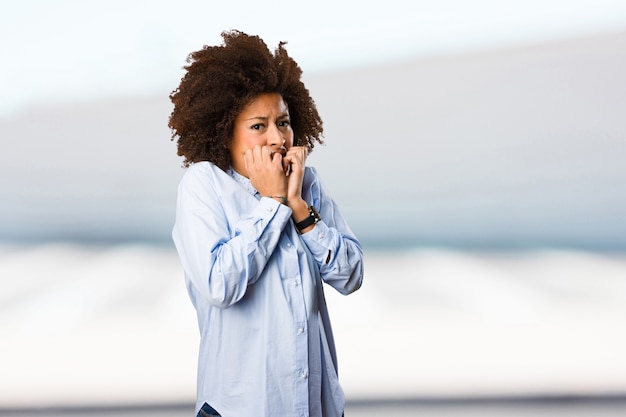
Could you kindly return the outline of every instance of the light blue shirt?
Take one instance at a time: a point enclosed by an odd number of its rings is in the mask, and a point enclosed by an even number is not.
[[[197,314],[201,336],[199,356],[196,412],[206,402],[225,417],[291,417],[300,416],[323,417],[341,417],[346,402],[338,380],[336,353],[322,285],[323,281],[344,295],[360,288],[363,274],[362,248],[317,177],[315,169],[307,166],[303,182],[303,198],[317,209],[322,219],[306,234],[298,234],[291,218],[291,209],[271,198],[261,197],[246,178],[231,170],[228,174],[209,162],[199,162],[189,167],[180,183],[173,238],[183,266],[188,292]]]

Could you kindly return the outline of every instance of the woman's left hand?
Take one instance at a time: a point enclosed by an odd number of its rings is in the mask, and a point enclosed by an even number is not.
[[[304,177],[306,154],[306,147],[300,146],[289,148],[282,160],[285,171],[288,175],[287,188],[287,197],[288,201],[301,199],[303,177]]]
[[[306,147],[292,147],[283,158],[283,167],[288,174],[287,181],[287,193],[288,205],[292,210],[292,217],[295,222],[299,222],[306,218],[309,214],[308,204],[302,197],[302,187],[305,168],[305,162],[307,154]],[[312,225],[300,232],[304,233],[314,228],[314,225]]]

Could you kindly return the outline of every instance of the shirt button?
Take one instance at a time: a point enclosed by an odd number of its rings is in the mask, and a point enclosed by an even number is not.
[[[303,371],[301,374],[302,379],[307,379],[307,375],[308,376],[306,371]]]
[[[298,333],[304,333],[304,328],[298,328]]]
[[[292,245],[291,244],[291,243],[288,242],[286,245],[289,249]]]

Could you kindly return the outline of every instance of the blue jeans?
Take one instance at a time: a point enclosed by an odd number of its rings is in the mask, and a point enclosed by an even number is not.
[[[196,417],[221,417],[221,415],[213,408],[207,403],[205,402],[199,411]],[[342,415],[343,417],[343,412]]]
[[[213,408],[207,403],[205,402],[199,411],[196,417],[221,417],[221,415]]]

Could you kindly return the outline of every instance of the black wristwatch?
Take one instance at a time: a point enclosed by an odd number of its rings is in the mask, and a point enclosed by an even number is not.
[[[300,231],[310,226],[315,224],[321,220],[321,218],[319,214],[316,209],[312,206],[309,206],[309,216],[303,220],[295,224],[296,228]]]

